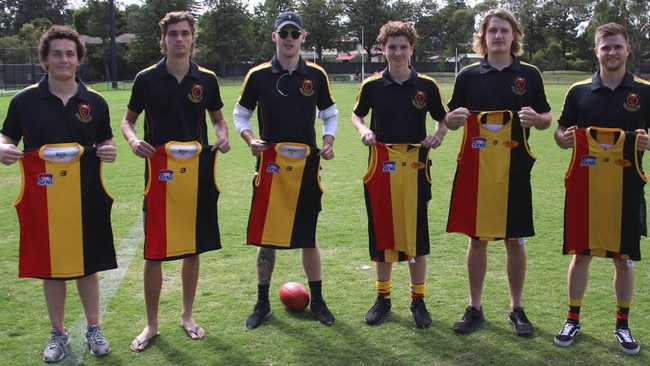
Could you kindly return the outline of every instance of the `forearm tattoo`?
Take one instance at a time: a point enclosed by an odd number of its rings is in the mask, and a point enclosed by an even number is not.
[[[260,248],[258,252],[257,258],[257,262],[258,284],[270,284],[272,275],[274,269],[275,261],[275,250],[266,248]]]

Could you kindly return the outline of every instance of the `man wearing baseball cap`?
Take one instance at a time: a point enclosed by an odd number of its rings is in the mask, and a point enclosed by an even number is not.
[[[247,235],[247,244],[257,246],[257,271],[258,297],[253,310],[244,323],[248,329],[258,328],[271,314],[269,291],[277,249],[300,249],[302,265],[306,275],[311,297],[310,312],[323,325],[332,325],[335,319],[322,297],[322,267],[320,250],[316,237],[317,220],[321,210],[320,161],[334,158],[333,146],[338,122],[338,112],[326,71],[315,63],[308,63],[300,56],[300,49],[307,36],[300,16],[294,12],[283,12],[277,17],[271,37],[276,46],[276,53],[271,60],[252,68],[245,78],[233,113],[235,126],[257,160],[252,202]],[[250,120],[256,107],[263,113],[258,113],[259,138],[254,135]],[[321,141],[317,143],[315,124],[316,115],[323,121]]]
[[[302,20],[298,14],[294,12],[284,12],[280,14],[276,19],[275,26],[275,30],[278,31],[282,30],[286,25],[292,25],[296,27],[300,31],[304,30]]]

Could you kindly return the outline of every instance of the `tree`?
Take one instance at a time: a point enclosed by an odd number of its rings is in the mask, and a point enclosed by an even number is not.
[[[39,18],[47,18],[54,24],[58,24],[62,25],[71,23],[71,16],[66,12],[67,0],[21,0],[16,2],[15,7],[15,16],[14,27],[17,31],[25,24],[30,22],[34,19]]]
[[[197,2],[193,0],[147,0],[142,6],[132,5],[128,7],[126,11],[127,17],[128,31],[135,34],[137,36],[128,43],[129,49],[127,55],[128,62],[131,67],[142,68],[150,65],[158,61],[161,57],[160,40],[161,32],[158,23],[168,12],[175,11],[187,11],[195,15],[198,8]]]
[[[547,43],[547,29],[545,25],[549,22],[546,18],[546,14],[541,11],[541,3],[537,0],[521,0],[516,2],[507,2],[507,7],[518,19],[523,29],[524,36],[523,40],[525,53],[528,60],[532,60],[537,50],[544,48]]]
[[[110,42],[110,33],[109,2],[100,0],[88,0],[85,6],[77,9],[73,13],[73,25],[79,34],[100,39],[98,43],[86,42],[87,54],[84,62],[89,65],[88,70],[89,76],[92,78],[107,80],[113,80],[117,78],[117,74],[111,77],[110,67],[111,65]],[[125,32],[126,28],[126,18],[123,11],[115,7],[115,20],[116,34],[121,34]],[[119,56],[117,61],[124,69],[126,62],[124,55],[126,50],[124,46],[117,44],[121,52],[116,52]]]
[[[342,36],[344,35],[343,28],[339,21],[339,16],[342,12],[343,6],[342,2],[338,0],[301,0],[298,6],[298,10],[308,34],[304,47],[306,50],[315,49],[318,55],[318,59],[322,60],[322,53],[323,49],[333,49],[337,47]]]
[[[384,0],[344,0],[344,9],[348,16],[347,30],[350,35],[356,36],[359,40],[363,40],[363,47],[365,50],[369,62],[378,48],[376,38],[382,25],[386,23],[390,19],[391,15],[390,7]]]
[[[577,36],[581,24],[589,20],[591,16],[592,2],[588,0],[555,0],[545,2],[541,9],[542,19],[547,20],[547,29],[549,32],[549,36],[554,38],[561,46],[563,53],[566,54],[572,50],[573,42]]]
[[[230,62],[250,61],[252,34],[250,30],[250,16],[246,11],[246,6],[239,0],[207,0],[205,3],[211,10],[201,15],[199,24],[198,41],[199,46],[196,52],[197,61],[206,64],[215,64],[219,66],[221,75],[226,75],[226,64]]]

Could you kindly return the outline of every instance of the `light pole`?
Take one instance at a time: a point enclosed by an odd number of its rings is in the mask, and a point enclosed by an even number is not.
[[[365,49],[364,46],[364,29],[362,25],[361,30],[361,78],[360,82],[364,80],[365,80],[365,74],[364,59],[363,50]]]
[[[316,47],[313,47],[313,62],[316,63]]]

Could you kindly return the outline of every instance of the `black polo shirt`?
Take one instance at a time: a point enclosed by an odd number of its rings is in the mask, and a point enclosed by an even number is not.
[[[603,85],[598,71],[590,78],[573,84],[566,94],[562,112],[558,121],[561,126],[568,127],[575,125],[581,128],[592,126],[616,128],[620,128],[626,131],[633,131],[637,129],[643,129],[647,130],[650,124],[650,83],[635,76],[627,70],[621,83],[613,90]]]
[[[315,126],[316,110],[324,110],[330,107],[335,103],[328,77],[324,69],[316,64],[305,62],[301,56],[297,69],[292,72],[282,69],[275,55],[271,61],[259,65],[251,69],[245,78],[239,96],[238,103],[245,108],[251,110],[258,108],[259,135],[262,140],[271,143],[289,142],[302,143],[316,148]]]
[[[83,146],[91,146],[113,137],[110,124],[109,109],[105,99],[98,93],[88,87],[77,77],[78,92],[64,105],[60,98],[51,93],[49,89],[48,76],[46,75],[39,82],[22,90],[14,96],[10,102],[5,120],[0,133],[16,141],[23,139],[24,150],[32,150],[48,144],[75,142]]]
[[[546,97],[541,73],[535,66],[522,62],[515,56],[512,64],[502,70],[498,70],[489,65],[486,58],[479,62],[468,66],[462,69],[457,76],[452,97],[448,104],[450,111],[459,107],[464,107],[470,110],[484,111],[493,110],[508,110],[519,111],[522,107],[529,106],[539,113],[549,112],[551,108]]]
[[[400,85],[393,80],[387,68],[381,75],[375,75],[365,80],[361,86],[353,110],[356,116],[365,117],[372,108],[370,128],[375,134],[377,140],[386,143],[419,143],[427,136],[426,127],[427,111],[437,122],[443,119],[447,111],[437,83],[430,77],[418,73],[412,69],[410,77]]]
[[[223,107],[217,77],[213,72],[199,66],[190,60],[190,70],[180,83],[166,69],[166,56],[156,64],[141,71],[136,75],[132,88],[131,96],[127,108],[138,114],[144,110],[144,140],[155,147],[160,146],[172,140],[184,142],[191,141],[198,141],[204,144],[208,144],[206,117],[206,111],[217,111]]]

